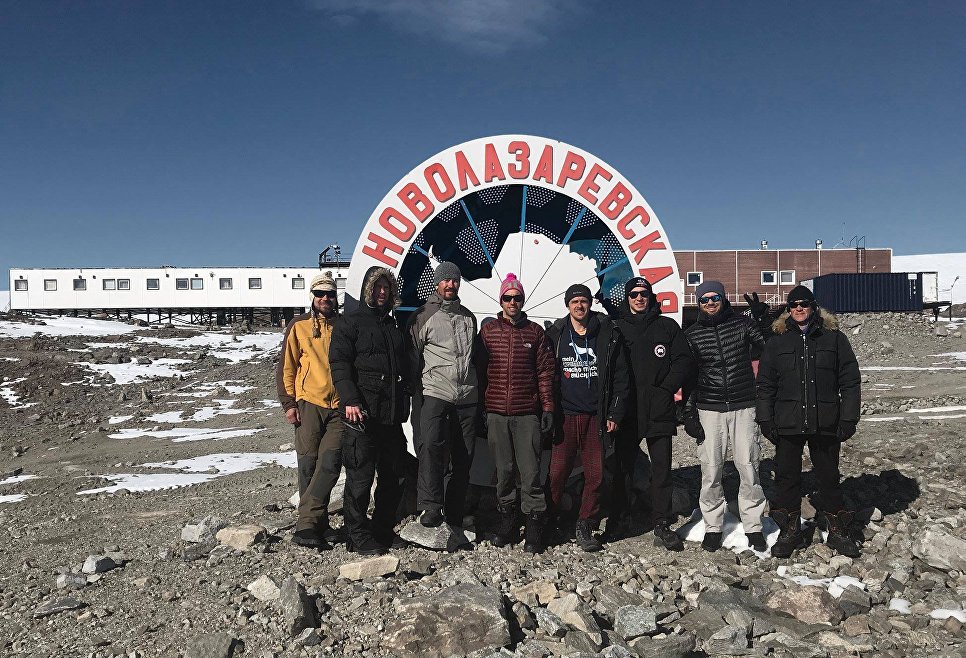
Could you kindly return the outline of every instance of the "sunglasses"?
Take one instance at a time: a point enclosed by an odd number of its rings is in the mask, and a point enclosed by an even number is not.
[[[649,294],[644,291],[632,291],[627,294],[629,299],[636,299],[641,296],[645,296]]]
[[[507,303],[511,302],[522,303],[523,297],[519,295],[503,295],[501,298],[502,301]]]
[[[812,302],[804,301],[794,301],[787,304],[789,309],[804,308],[809,308],[812,306]]]
[[[333,291],[313,290],[312,292],[313,296],[317,298],[327,297],[333,299],[337,297],[337,292]]]
[[[698,299],[699,303],[703,305],[711,303],[716,303],[720,302],[722,298],[720,294],[713,294],[715,295],[705,296]]]

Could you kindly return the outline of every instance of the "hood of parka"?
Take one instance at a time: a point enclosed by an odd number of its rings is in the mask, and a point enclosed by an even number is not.
[[[828,330],[839,330],[840,325],[837,316],[819,306],[818,305],[813,313],[811,321],[815,328],[820,328]],[[790,329],[798,325],[791,319],[789,311],[786,309],[772,324],[772,330],[777,336],[785,333]]]
[[[361,290],[360,298],[361,302],[370,307],[374,307],[373,295],[375,282],[381,277],[385,277],[389,283],[390,287],[389,293],[390,297],[386,310],[391,310],[400,306],[401,302],[397,280],[390,270],[377,266],[372,266],[365,274]]]

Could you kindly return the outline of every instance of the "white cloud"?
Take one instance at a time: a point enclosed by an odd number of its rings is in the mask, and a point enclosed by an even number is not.
[[[579,6],[576,2],[552,2],[548,0],[533,0],[526,2],[511,0],[309,0],[312,7],[323,12],[335,23],[343,27],[349,27],[369,16],[373,16],[399,30],[413,34],[434,38],[474,51],[504,52],[508,50],[546,43],[552,30],[563,16],[574,14]]]

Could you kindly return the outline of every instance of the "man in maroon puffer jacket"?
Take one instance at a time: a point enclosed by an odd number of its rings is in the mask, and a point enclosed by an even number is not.
[[[501,313],[480,330],[476,353],[478,361],[477,372],[485,389],[484,401],[488,439],[496,463],[499,522],[492,544],[500,547],[514,542],[516,531],[516,494],[515,469],[519,472],[521,483],[521,508],[527,518],[524,551],[538,554],[544,550],[543,531],[546,522],[547,504],[540,482],[541,435],[553,429],[553,386],[555,359],[550,343],[541,327],[528,319],[522,309],[525,297],[523,286],[513,274],[508,274],[500,289]]]

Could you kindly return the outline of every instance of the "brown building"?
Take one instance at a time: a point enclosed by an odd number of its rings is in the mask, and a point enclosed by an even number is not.
[[[684,281],[684,307],[696,308],[695,288],[705,280],[717,280],[723,283],[729,300],[736,305],[745,305],[743,294],[757,292],[761,300],[772,305],[782,304],[788,292],[802,281],[826,274],[837,273],[892,272],[892,248],[845,249],[737,250],[676,250],[675,255],[680,275]]]

